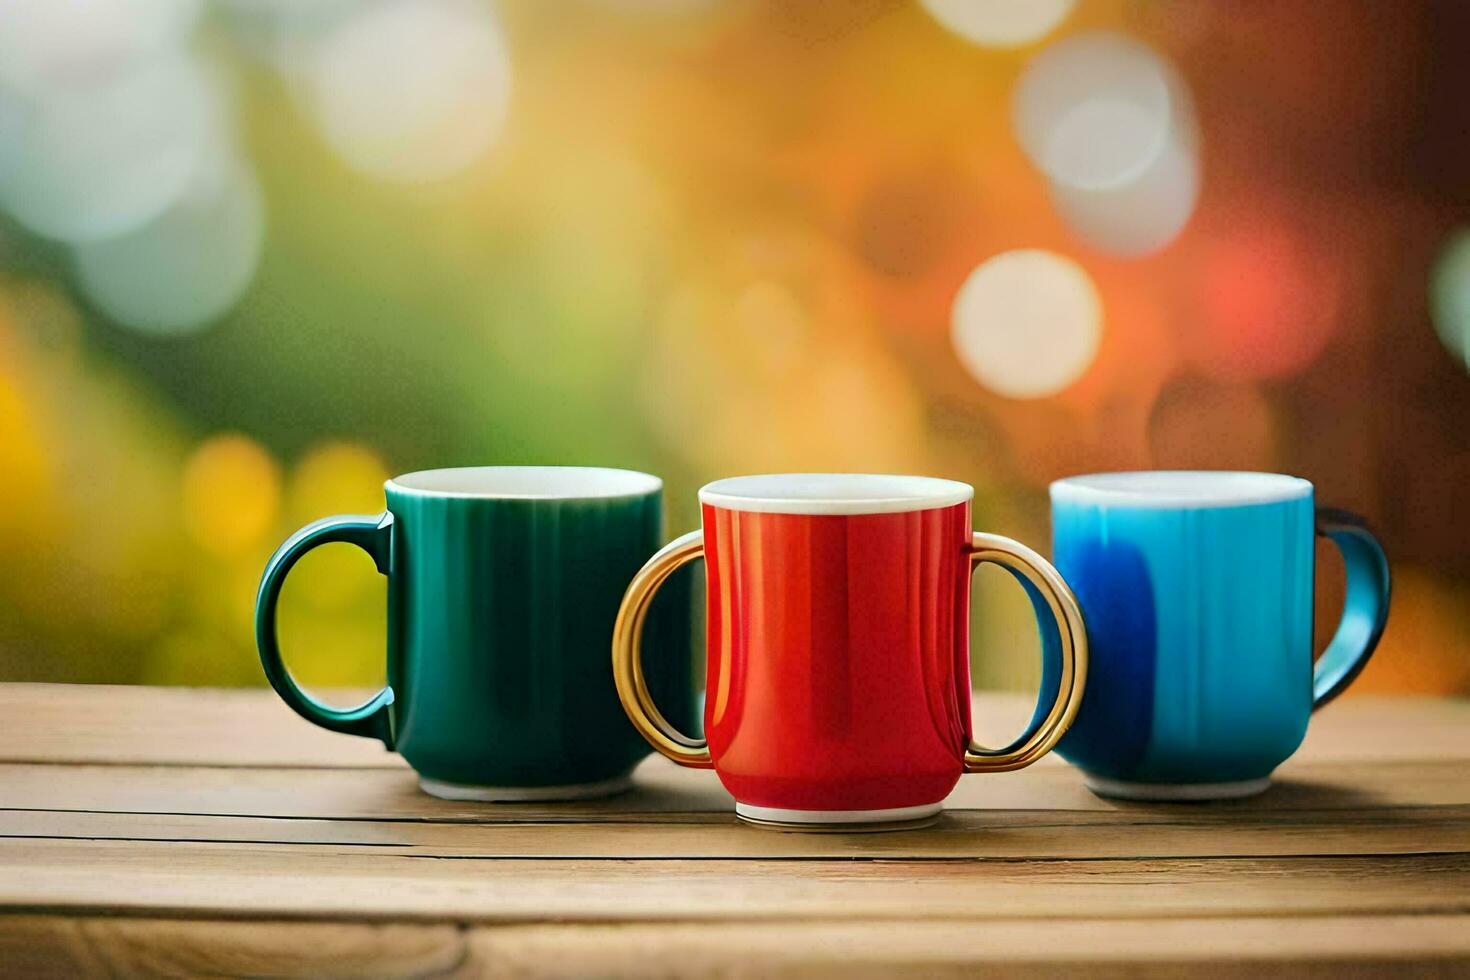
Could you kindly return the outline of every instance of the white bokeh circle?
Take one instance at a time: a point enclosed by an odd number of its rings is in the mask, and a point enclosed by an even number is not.
[[[195,330],[218,318],[237,302],[249,286],[262,254],[265,224],[262,196],[252,172],[240,161],[229,160],[207,173],[176,203],[156,219],[124,236],[74,247],[72,252],[81,289],[98,308],[121,324],[149,333],[174,334]]]
[[[951,339],[962,366],[983,386],[1003,396],[1020,399],[1042,398],[1058,393],[1080,378],[1092,363],[1100,345],[1103,318],[1101,301],[1092,279],[1076,262],[1054,253],[1036,249],[1020,249],[999,254],[978,265],[958,291],[952,310]]]
[[[1020,142],[1033,163],[1052,180],[1072,186],[1097,189],[1129,183],[1145,170],[1164,149],[1174,122],[1176,78],[1167,63],[1144,43],[1116,32],[1093,32],[1071,36],[1050,45],[1030,60],[1017,85],[1013,98],[1013,120]]]
[[[1054,30],[1073,10],[1076,0],[921,0],[921,5],[937,22],[956,35],[981,46],[1004,48],[1018,47],[1033,43]]]
[[[194,30],[202,4],[201,0],[3,0],[0,4],[0,83],[20,92],[42,91],[60,85],[76,84],[121,71],[179,49]]]
[[[1013,95],[1013,119],[1023,150],[1048,180],[1053,203],[1071,228],[1091,245],[1114,254],[1137,256],[1162,248],[1177,236],[1193,213],[1198,198],[1201,172],[1194,105],[1187,86],[1173,64],[1143,43],[1120,33],[1103,31],[1077,35],[1052,44],[1030,61]]]
[[[1443,247],[1431,270],[1429,286],[1430,310],[1435,331],[1444,348],[1455,357],[1465,369],[1470,370],[1470,229],[1462,228],[1452,234]]]
[[[1074,232],[1094,246],[1114,255],[1139,256],[1154,252],[1170,243],[1184,228],[1197,205],[1201,178],[1199,156],[1191,140],[1173,133],[1160,154],[1132,182],[1114,187],[1092,188],[1049,182],[1052,203]]]
[[[68,86],[30,97],[19,97],[10,110],[18,119],[9,126],[17,143],[0,152],[5,175],[0,184],[0,205],[28,229],[42,236],[69,242],[96,241],[126,233],[157,216],[182,195],[222,138],[221,106],[211,77],[198,63],[183,55],[150,60],[83,86]]]
[[[508,110],[511,74],[509,58],[500,28],[487,6],[467,0],[390,0],[366,6],[340,21],[311,47],[300,72],[308,105],[331,147],[352,167],[376,178],[413,183],[440,180],[461,171],[485,154],[499,135]]]

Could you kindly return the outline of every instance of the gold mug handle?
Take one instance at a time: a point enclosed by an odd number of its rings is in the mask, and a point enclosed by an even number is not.
[[[1025,768],[1052,750],[1070,726],[1082,702],[1088,666],[1088,646],[1084,620],[1075,597],[1056,569],[1036,552],[1017,542],[1001,536],[974,532],[970,554],[971,568],[982,562],[992,562],[1005,568],[1028,588],[1034,598],[1043,599],[1055,622],[1060,650],[1059,682],[1056,697],[1046,715],[1033,721],[1026,731],[1010,745],[1000,749],[985,748],[972,741],[965,753],[964,768],[967,773],[1001,772]]]
[[[678,568],[703,556],[703,531],[694,531],[672,541],[653,556],[635,576],[627,589],[615,622],[612,641],[612,666],[617,693],[629,719],[639,733],[659,752],[680,765],[692,768],[711,769],[713,765],[706,741],[689,737],[678,731],[666,718],[655,703],[644,676],[640,657],[642,633],[649,607],[656,591]]]
[[[965,771],[973,773],[1006,771],[1026,767],[1050,751],[1069,727],[1081,703],[1087,668],[1087,641],[1081,613],[1074,596],[1054,568],[1036,553],[1010,539],[976,532],[973,536],[971,566],[987,560],[999,564],[1030,584],[1046,602],[1056,622],[1060,644],[1060,675],[1057,696],[1046,716],[1008,748],[991,750],[972,743],[965,751]],[[703,533],[697,530],[674,540],[651,558],[629,584],[615,623],[612,644],[613,674],[619,698],[632,724],[657,751],[684,767],[708,769],[713,767],[706,741],[682,734],[666,719],[654,701],[643,674],[640,655],[643,626],[654,594],[676,569],[703,556]]]

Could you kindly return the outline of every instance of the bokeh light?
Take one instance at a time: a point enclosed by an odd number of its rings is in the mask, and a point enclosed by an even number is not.
[[[390,475],[378,453],[353,442],[329,441],[310,448],[293,469],[289,482],[286,510],[294,524],[302,525],[328,515],[344,513],[377,513],[385,507],[383,485]],[[370,560],[354,547],[322,548],[310,569],[298,576],[294,586],[307,602],[321,610],[341,610],[374,586],[379,575]]]
[[[6,0],[0,7],[0,83],[22,92],[42,90],[55,84],[75,84],[172,51],[191,33],[200,11],[202,0]]]
[[[1071,13],[1076,0],[921,0],[922,6],[943,26],[960,37],[982,46],[1001,48],[1018,47],[1033,43],[1052,31]]]
[[[1077,380],[1092,363],[1100,343],[1103,315],[1099,295],[1089,275],[1072,260],[1043,250],[1023,249],[997,255],[978,266],[961,288],[954,302],[951,337],[962,364],[978,382],[996,393],[1013,398],[1039,398],[1055,394]]]
[[[1309,240],[1261,207],[1259,212],[1220,232],[1202,249],[1192,293],[1197,299],[1197,315],[1185,336],[1191,359],[1201,371],[1226,379],[1260,379],[1285,377],[1300,371],[1317,359],[1344,315],[1342,285],[1328,263],[1314,253]]]
[[[1008,208],[1025,208],[1019,197],[1046,207],[1042,194],[1016,194],[1015,179],[1031,180],[1019,153],[1007,155],[1005,168],[997,168],[988,154],[974,161],[929,152],[916,157],[902,152],[897,160],[866,160],[867,149],[832,147],[827,158],[811,161],[812,181],[822,188],[831,222],[844,230],[850,252],[859,264],[852,285],[866,294],[876,316],[891,336],[923,336],[941,346],[947,333],[954,294],[980,257],[1016,244],[1005,232]]]
[[[1054,182],[1050,185],[1053,204],[1075,232],[1094,247],[1116,255],[1141,256],[1161,249],[1178,237],[1195,210],[1200,188],[1199,160],[1190,141],[1177,136],[1168,140],[1159,155],[1133,180],[1120,186],[1090,187]]]
[[[207,173],[164,213],[133,231],[103,241],[80,244],[73,249],[80,286],[96,306],[119,323],[153,333],[177,333],[204,326],[228,310],[248,288],[260,258],[265,230],[263,203],[254,176],[241,164],[233,161],[217,172]]]
[[[1470,690],[1467,534],[1459,497],[1470,476],[1464,421],[1470,411],[1470,143],[1456,105],[1467,19],[1327,4],[1223,5],[1045,0],[796,3],[675,0],[0,0],[0,679],[262,684],[251,632],[254,591],[269,553],[298,526],[333,512],[379,512],[387,473],[449,464],[562,462],[634,467],[663,475],[670,532],[696,525],[698,485],[730,473],[814,469],[933,473],[974,483],[976,523],[1045,548],[1048,480],[1082,471],[1180,466],[1278,469],[1311,478],[1325,499],[1364,511],[1403,570],[1403,597],[1364,685]],[[358,549],[332,544],[305,558],[281,597],[281,635],[294,671],[310,683],[370,683],[382,676],[385,580]],[[1004,586],[975,622],[976,679],[1028,685],[1026,601]]]
[[[688,15],[702,13],[724,0],[587,0],[592,4],[630,14],[641,15]]]
[[[485,154],[501,131],[507,111],[510,91],[510,63],[500,29],[486,5],[467,0],[390,0],[363,6],[327,33],[310,51],[303,72],[308,103],[328,142],[351,166],[380,179],[410,182],[435,181],[460,172]]]
[[[184,526],[192,539],[204,551],[222,557],[232,557],[258,543],[274,525],[281,499],[281,476],[276,462],[257,442],[242,434],[228,433],[211,437],[199,445],[189,457],[183,469],[182,498]]]
[[[97,241],[130,231],[158,215],[180,197],[208,159],[219,133],[219,106],[208,74],[192,58],[170,55],[28,98],[0,93],[0,99],[18,97],[20,121],[10,139],[18,141],[0,154],[7,177],[0,184],[0,206],[36,234],[71,242]]]
[[[312,687],[375,686],[384,683],[386,657],[384,651],[387,623],[386,580],[362,549],[343,543],[332,543],[307,552],[289,577],[280,597],[279,630],[294,677]],[[290,472],[285,509],[286,524],[290,529],[329,515],[349,513],[374,514],[385,508],[383,485],[389,474],[384,461],[375,450],[355,441],[332,439],[309,446]],[[241,612],[248,619],[253,607],[259,569],[247,563],[235,584]]]
[[[1140,41],[1115,32],[1094,32],[1070,37],[1049,46],[1032,59],[1018,83],[1013,98],[1013,116],[1020,141],[1033,162],[1050,180],[1054,203],[1075,232],[1099,249],[1120,254],[1139,255],[1160,249],[1178,234],[1194,210],[1199,188],[1198,140],[1193,105],[1184,83],[1172,65]]]
[[[56,518],[54,470],[44,439],[47,428],[17,379],[7,375],[0,365],[0,444],[5,447],[5,478],[0,481],[0,541],[12,554],[22,554],[54,532]]]
[[[1430,307],[1435,331],[1444,347],[1461,362],[1462,366],[1470,371],[1470,229],[1457,229],[1446,241],[1430,272]]]
[[[334,513],[374,513],[384,508],[384,484],[391,474],[378,452],[356,442],[337,440],[330,440],[311,446],[296,464],[291,475],[288,500],[288,514],[291,520],[300,524]]]
[[[920,394],[881,341],[854,294],[831,274],[845,258],[835,245],[789,228],[769,228],[735,238],[717,266],[716,284],[692,282],[671,291],[659,316],[649,361],[639,385],[644,417],[662,439],[704,472],[730,472],[895,468],[905,471],[922,466],[924,434]]]
[[[310,47],[364,6],[363,0],[220,0],[217,9],[228,28],[231,38],[242,50],[271,68],[288,75],[293,83],[299,81],[294,75],[308,66]]]
[[[1174,108],[1170,82],[1162,61],[1143,43],[1115,32],[1090,32],[1053,43],[1032,58],[1017,83],[1013,97],[1013,118],[1019,140],[1033,162],[1053,180],[1074,186],[1099,188],[1126,184],[1142,173],[1163,149],[1171,127]]]

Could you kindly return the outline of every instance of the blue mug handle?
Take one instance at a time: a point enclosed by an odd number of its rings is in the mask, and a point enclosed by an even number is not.
[[[1346,573],[1346,592],[1342,616],[1334,635],[1315,665],[1313,675],[1313,711],[1319,709],[1345,690],[1364,668],[1377,647],[1388,618],[1391,590],[1390,568],[1383,548],[1362,517],[1345,510],[1319,507],[1316,512],[1316,533],[1331,540],[1343,556]]]

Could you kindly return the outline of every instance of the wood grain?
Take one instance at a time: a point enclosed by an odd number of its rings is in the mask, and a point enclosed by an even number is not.
[[[523,926],[471,929],[465,965],[505,975],[547,977],[720,975],[883,977],[902,976],[974,976],[978,971],[1011,977],[1178,977],[1232,962],[1245,974],[1293,977],[1321,977],[1463,974],[1470,959],[1470,937],[1459,918],[1440,916],[1265,919],[1097,920],[937,922],[929,921],[758,924],[632,925],[579,927]]]
[[[0,684],[0,717],[7,718],[7,738],[0,746],[0,762],[144,763],[158,765],[401,768],[404,763],[371,740],[333,734],[299,719],[267,689],[148,688],[96,685]],[[1470,702],[1407,697],[1347,696],[1314,718],[1308,738],[1296,757],[1303,761],[1406,759],[1470,759]],[[972,713],[978,733],[993,743],[1021,729],[1033,710],[1030,697],[1008,693],[976,692]],[[362,698],[364,691],[326,693],[333,703],[351,703]],[[1063,766],[1061,759],[1048,756],[1037,765]]]
[[[978,971],[1003,971],[1007,977],[1172,977],[1229,959],[1252,971],[1293,978],[1456,974],[1470,964],[1470,934],[1454,916],[1386,916],[1319,919],[1204,918],[1169,920],[1109,920],[877,921],[761,923],[455,926],[89,917],[20,916],[0,916],[0,976],[199,976],[204,975],[380,977],[499,976],[528,978],[722,976],[811,976],[840,972],[844,977],[969,976]]]
[[[900,834],[783,835],[740,825],[716,776],[652,759],[639,768],[634,791],[604,800],[565,804],[478,804],[441,801],[419,792],[411,769],[370,742],[321,732],[289,713],[269,692],[0,685],[7,737],[0,746],[0,974],[347,976],[967,975],[982,970],[1024,976],[1276,973],[1287,976],[1470,975],[1470,703],[1406,698],[1349,698],[1315,718],[1307,742],[1260,798],[1217,804],[1129,804],[1099,799],[1056,757],[1018,773],[963,779],[933,828]],[[1028,698],[977,694],[974,709],[983,733],[997,739],[1030,716]]]
[[[34,810],[0,812],[0,839],[134,841],[319,846],[371,860],[382,855],[447,858],[696,859],[795,858],[844,861],[866,859],[1076,860],[1376,854],[1470,854],[1470,805],[1324,814],[1304,811],[1145,815],[1109,812],[1064,815],[1049,811],[952,811],[930,828],[899,834],[783,834],[745,826],[731,815],[697,815],[703,819],[652,826],[644,822],[447,824],[428,822],[102,813]]]
[[[106,841],[0,840],[0,908],[30,911],[265,917],[276,916],[375,920],[534,921],[547,919],[596,921],[880,917],[1169,917],[1199,915],[1470,914],[1470,856],[1434,854],[1060,861],[895,859],[812,861],[749,858],[729,860],[450,859],[376,852],[370,861],[351,848],[275,844]]]
[[[269,691],[254,689],[160,688],[97,685],[0,684],[0,716],[7,719],[8,737],[0,746],[0,761],[61,763],[65,762],[175,764],[222,766],[305,766],[407,768],[400,757],[386,751],[380,742],[330,733],[299,718]],[[328,692],[329,702],[345,704],[360,700],[363,692]]]
[[[0,977],[105,977],[294,976],[417,977],[463,971],[469,959],[469,947],[463,931],[451,925],[324,924],[289,922],[190,921],[102,917],[0,916]]]
[[[481,804],[440,800],[421,793],[411,770],[234,768],[178,766],[72,765],[0,764],[0,808],[61,809],[138,812],[463,822],[531,820],[536,822],[682,819],[686,814],[732,814],[734,803],[711,772],[680,769],[660,757],[640,766],[633,791],[603,800],[562,803]],[[1034,767],[1013,773],[962,779],[946,802],[947,809],[1016,810],[1137,814],[1176,814],[1185,819],[1264,810],[1360,811],[1470,802],[1470,766],[1461,761],[1344,763],[1291,761],[1278,772],[1275,786],[1254,799],[1208,804],[1141,804],[1104,800],[1089,792],[1071,767]]]

